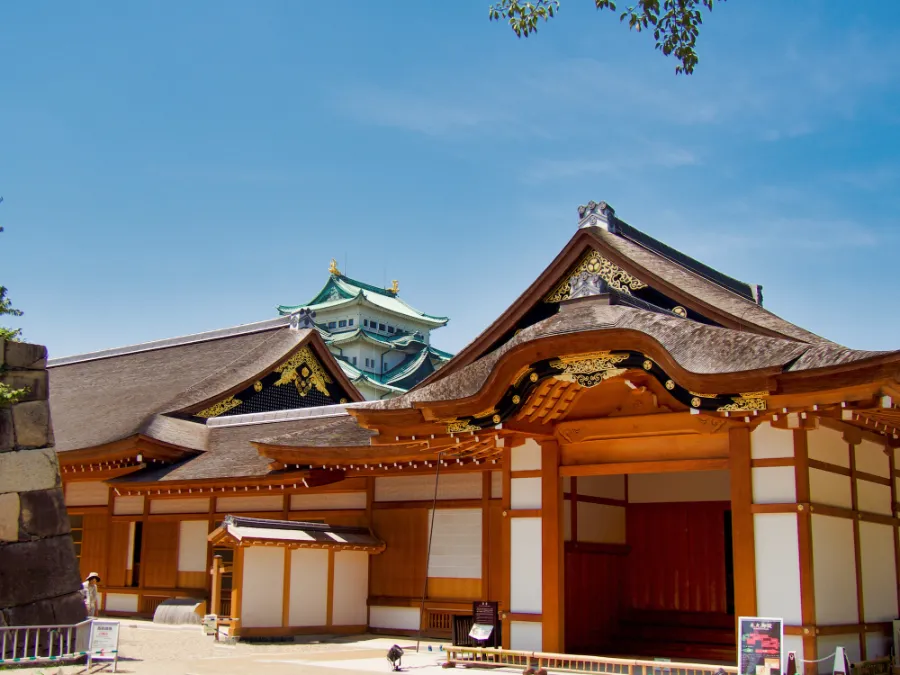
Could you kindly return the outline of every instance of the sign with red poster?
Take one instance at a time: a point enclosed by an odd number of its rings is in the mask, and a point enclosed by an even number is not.
[[[738,666],[740,675],[778,675],[782,673],[783,619],[752,617],[740,617],[739,623]]]

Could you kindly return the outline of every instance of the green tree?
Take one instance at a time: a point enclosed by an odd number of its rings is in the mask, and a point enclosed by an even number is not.
[[[698,57],[695,49],[702,18],[701,8],[712,12],[714,4],[726,0],[637,0],[637,4],[626,9],[620,14],[620,21],[627,21],[630,29],[637,31],[652,31],[658,49],[666,56],[674,55],[679,62],[676,68],[676,74],[692,74],[698,62]],[[555,16],[560,8],[559,0],[499,0],[489,7],[490,21],[506,19],[517,36],[526,37],[536,32],[540,21],[547,21]],[[616,0],[593,0],[597,10],[617,11]]]
[[[14,403],[21,399],[27,392],[27,388],[15,389],[11,388],[6,384],[0,381],[0,407]],[[8,292],[6,286],[0,286],[0,316],[21,316],[24,312],[13,307],[7,294]],[[21,336],[21,329],[14,329],[0,326],[0,342],[5,341],[18,341]],[[0,226],[0,234],[4,231]],[[0,367],[0,374],[2,374],[2,367]]]

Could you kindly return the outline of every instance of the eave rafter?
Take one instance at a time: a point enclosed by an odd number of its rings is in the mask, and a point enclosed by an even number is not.
[[[173,464],[195,455],[199,452],[164,443],[139,434],[134,436],[101,446],[57,453],[61,472],[67,480],[105,480],[128,474],[150,466],[159,466]]]

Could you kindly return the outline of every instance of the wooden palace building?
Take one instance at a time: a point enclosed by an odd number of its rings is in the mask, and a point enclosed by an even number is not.
[[[760,289],[713,270],[624,223],[606,203],[580,206],[578,230],[566,246],[526,291],[465,349],[406,393],[388,400],[364,401],[304,312],[242,327],[50,362],[51,407],[68,508],[78,535],[82,572],[99,571],[105,614],[148,614],[167,597],[198,597],[235,619],[240,636],[363,631],[447,635],[453,614],[470,614],[473,600],[499,601],[504,646],[545,651],[735,660],[735,616],[782,617],[787,648],[808,661],[844,645],[852,661],[886,655],[898,603],[897,449],[900,420],[900,352],[857,352],[811,333],[763,309]]]

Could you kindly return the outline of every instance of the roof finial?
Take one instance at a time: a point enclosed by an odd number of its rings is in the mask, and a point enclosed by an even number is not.
[[[336,276],[340,276],[341,274],[337,266],[336,260],[332,257],[329,269],[329,274]]]
[[[392,280],[392,284],[390,290],[392,292],[397,295],[399,291],[399,284],[398,280],[394,279],[396,280]]]
[[[614,209],[604,201],[598,202],[591,201],[586,205],[578,206],[579,223],[578,225],[579,229],[590,226],[595,226],[600,227],[609,231],[614,231],[615,225],[614,226],[615,213]]]

